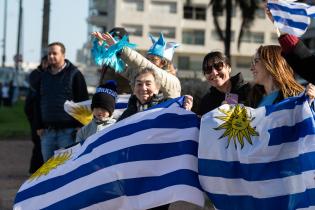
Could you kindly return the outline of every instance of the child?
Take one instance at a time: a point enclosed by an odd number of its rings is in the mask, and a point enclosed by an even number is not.
[[[113,113],[115,108],[115,101],[117,96],[116,85],[115,81],[111,80],[104,84],[97,87],[96,92],[93,96],[92,99],[91,107],[93,115],[93,118],[91,122],[79,130],[76,137],[76,142],[80,142],[85,141],[88,137],[105,128],[116,122],[117,121],[111,117]]]

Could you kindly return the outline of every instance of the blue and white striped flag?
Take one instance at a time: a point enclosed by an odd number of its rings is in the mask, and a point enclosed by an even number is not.
[[[228,210],[282,210],[305,209],[315,209],[315,129],[314,112],[310,107],[305,96],[290,98],[276,105],[254,109],[249,108],[238,105],[232,106],[224,105],[217,109],[204,115],[201,121],[198,156],[199,181],[201,185],[217,209]]]
[[[92,100],[88,100],[76,103],[72,101],[67,100],[64,104],[64,109],[66,113],[67,113],[80,122],[81,124],[86,125],[91,121],[93,117],[91,107]],[[115,109],[112,116],[114,119],[118,119],[127,107],[128,105],[128,101],[130,97],[130,94],[126,94],[122,95],[118,95],[116,100]]]
[[[197,153],[200,121],[196,115],[181,108],[175,98],[146,111],[138,113],[115,124],[103,130],[88,138],[82,145],[57,153],[21,186],[15,198],[14,209],[83,209],[146,209],[182,200],[202,206],[204,202],[203,194],[199,184],[197,168]]]
[[[311,6],[306,4],[290,1],[282,0],[272,1],[274,0],[269,0],[267,6],[271,13],[273,17],[275,26],[281,31],[287,33],[294,35],[299,37],[303,35],[307,29],[310,23],[310,18],[315,18],[315,6]]]

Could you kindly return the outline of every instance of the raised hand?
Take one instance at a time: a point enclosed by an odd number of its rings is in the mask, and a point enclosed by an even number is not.
[[[306,87],[306,95],[308,95],[311,101],[313,101],[315,97],[315,86],[311,83],[309,83]]]
[[[193,103],[193,97],[190,95],[185,95],[184,104],[183,103],[183,108],[190,111],[192,109]]]
[[[108,33],[93,32],[92,35],[93,36],[99,40],[99,43],[101,46],[104,41],[108,46],[109,47],[115,44],[116,42],[114,38]]]

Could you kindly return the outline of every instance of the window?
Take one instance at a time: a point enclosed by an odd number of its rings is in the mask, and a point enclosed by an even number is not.
[[[144,11],[144,1],[142,0],[124,0],[122,4],[123,8],[124,9],[130,11]]]
[[[187,44],[200,45],[204,45],[205,39],[205,34],[203,30],[191,30],[187,31],[183,31],[182,38],[182,43]]]
[[[243,35],[241,42],[242,40],[242,42],[253,43],[260,43],[258,44],[264,43],[264,33],[262,32],[254,32],[246,31]]]
[[[278,43],[278,35],[275,33],[271,33],[270,40],[272,42]]]
[[[217,30],[212,30],[211,33],[211,39],[212,39],[216,40],[221,41],[219,36],[217,32],[215,31]],[[235,41],[235,31],[232,30],[231,33],[231,42]],[[224,31],[223,32],[224,34]]]
[[[251,63],[251,57],[240,57],[236,59],[236,66],[237,68],[250,69]]]
[[[264,19],[265,17],[265,12],[263,8],[258,8],[257,10],[256,8],[255,15],[256,17]]]
[[[181,70],[189,70],[190,68],[190,58],[187,56],[179,56],[178,59],[178,68]]]
[[[189,6],[184,6],[184,19],[193,19],[193,8]]]
[[[171,38],[175,39],[175,28],[173,27],[165,27],[154,26],[150,27],[150,32],[153,36],[158,37],[159,37],[160,32],[162,32],[165,38]]]
[[[142,26],[140,25],[130,25],[127,24],[123,25],[123,26],[130,35],[137,36],[142,36],[143,32]]]
[[[206,9],[204,8],[196,7],[195,10],[195,19],[198,20],[206,20]]]
[[[157,14],[162,14],[173,13],[177,13],[177,3],[175,2],[167,2],[157,1],[153,1],[151,5],[151,8],[152,12],[156,13]]]
[[[188,6],[184,6],[184,19],[202,20],[206,20],[206,8],[204,7],[198,7]]]
[[[200,60],[194,60],[190,62],[190,64],[191,70],[200,71],[201,73],[202,65],[202,61]]]
[[[264,33],[257,32],[253,32],[252,35],[252,41],[255,43],[264,43]]]

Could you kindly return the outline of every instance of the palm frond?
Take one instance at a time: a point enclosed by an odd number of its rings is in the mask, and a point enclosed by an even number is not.
[[[245,30],[249,29],[249,28],[252,24],[254,22],[256,10],[259,8],[257,0],[238,0],[237,3],[239,6],[241,10],[242,16],[242,21],[240,31],[238,37],[238,49],[239,51],[240,47],[244,33]]]

